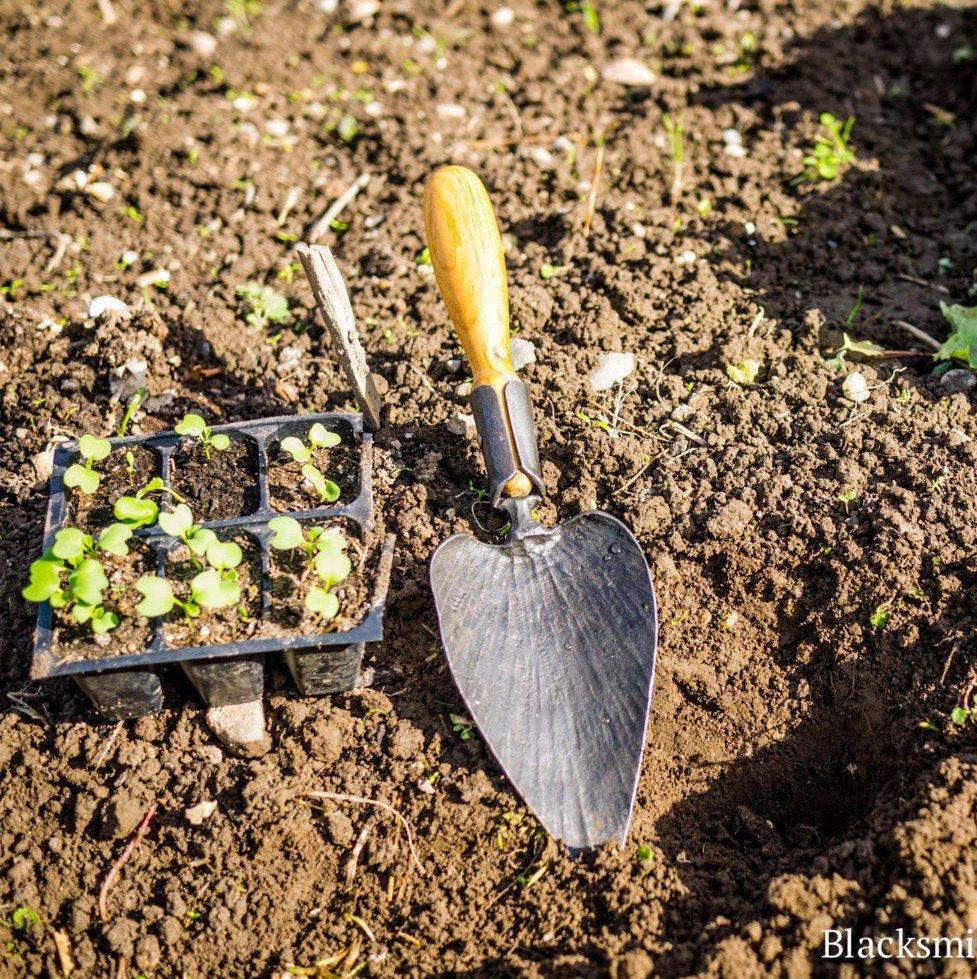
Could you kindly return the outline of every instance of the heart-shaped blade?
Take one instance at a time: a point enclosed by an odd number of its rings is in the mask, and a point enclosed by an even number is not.
[[[647,562],[635,538],[619,520],[603,512],[587,512],[553,530],[531,534],[501,546],[483,543],[463,534],[443,542],[432,559],[431,580],[445,649],[454,679],[476,725],[510,781],[547,830],[575,849],[626,838],[638,778],[652,690],[657,638],[656,602]]]

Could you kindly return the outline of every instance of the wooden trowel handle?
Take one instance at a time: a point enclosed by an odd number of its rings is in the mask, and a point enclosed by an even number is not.
[[[507,280],[501,236],[487,191],[478,176],[468,168],[446,165],[430,177],[424,192],[423,209],[426,238],[438,285],[472,371],[474,387],[488,384],[501,395],[505,384],[517,378],[511,364]],[[504,487],[505,496],[525,498],[534,488],[525,473],[517,472]]]

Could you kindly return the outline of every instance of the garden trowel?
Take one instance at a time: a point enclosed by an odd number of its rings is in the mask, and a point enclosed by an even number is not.
[[[473,373],[471,404],[487,470],[492,504],[509,514],[507,543],[495,546],[458,533],[440,545],[431,561],[431,581],[444,645],[454,679],[474,721],[510,781],[547,830],[575,849],[626,838],[638,779],[652,689],[657,637],[656,603],[647,562],[635,538],[620,520],[600,511],[587,511],[552,529],[539,526],[532,511],[544,492],[528,388],[514,373],[510,357],[507,282],[501,237],[487,193],[476,174],[454,165],[438,170],[429,180],[424,197],[424,219],[430,254],[439,286]]]

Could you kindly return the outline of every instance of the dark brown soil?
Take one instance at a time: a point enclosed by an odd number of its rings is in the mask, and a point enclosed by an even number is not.
[[[327,623],[305,609],[304,601],[309,589],[320,582],[305,554],[297,550],[285,552],[270,549],[270,605],[267,625],[263,630],[266,635],[279,635],[290,632],[308,634],[346,631],[358,625],[368,611],[373,597],[374,577],[378,555],[377,547],[382,538],[373,532],[368,541],[361,542],[356,538],[349,521],[330,520],[314,526],[340,527],[349,541],[346,553],[352,563],[352,570],[345,580],[332,590],[340,602],[338,615]]]
[[[103,605],[107,611],[115,612],[120,620],[118,627],[101,636],[95,636],[89,626],[78,624],[62,610],[54,610],[54,622],[52,652],[54,659],[60,662],[120,656],[144,651],[152,637],[152,629],[148,621],[137,614],[135,608],[142,597],[133,587],[135,581],[143,575],[156,572],[155,559],[150,549],[142,545],[132,544],[126,557],[106,555],[100,557],[110,583]]]
[[[244,533],[223,538],[237,543],[242,549],[243,559],[236,569],[241,593],[240,601],[236,605],[216,610],[203,610],[200,616],[189,620],[177,607],[164,620],[164,640],[170,647],[224,644],[253,638],[258,627],[258,621],[261,614],[261,551],[256,542]],[[176,596],[185,601],[190,595],[189,582],[202,568],[186,547],[178,546],[167,558],[165,576],[172,582]]]
[[[257,509],[259,502],[257,479],[257,456],[254,444],[251,439],[232,438],[230,447],[222,451],[211,450],[208,458],[201,443],[195,440],[185,440],[171,459],[171,486],[189,505],[196,521],[205,522],[247,515]]]
[[[103,528],[114,520],[113,505],[120,496],[133,494],[155,476],[160,475],[160,463],[158,455],[152,451],[135,445],[132,449],[114,451],[104,461],[95,464],[101,477],[97,491],[90,495],[82,493],[76,488],[67,490],[69,504],[67,523],[89,532]],[[131,453],[131,461],[127,457],[127,453]]]
[[[270,454],[268,469],[270,504],[275,511],[293,513],[350,502],[357,494],[359,487],[358,456],[351,453],[349,445],[341,445],[330,449],[319,449],[313,453],[313,462],[324,476],[337,484],[340,489],[340,497],[333,503],[320,502],[318,494],[304,479],[301,472],[302,464],[296,462],[286,453],[281,452],[275,447]]]
[[[904,321],[943,341],[939,301],[976,303],[977,13],[973,4],[806,1],[696,4],[597,3],[599,35],[563,5],[513,0],[510,26],[490,22],[495,5],[387,0],[364,23],[344,24],[353,7],[267,0],[203,56],[193,30],[214,31],[224,4],[112,4],[119,20],[107,26],[92,2],[0,5],[0,227],[51,236],[0,238],[0,582],[3,598],[0,721],[0,974],[57,975],[54,931],[66,934],[79,974],[271,977],[352,951],[335,971],[363,976],[579,977],[839,975],[819,954],[826,927],[868,934],[962,935],[977,919],[977,724],[950,720],[977,678],[972,639],[977,627],[977,426],[969,378],[942,378]],[[364,171],[373,177],[326,237],[347,277],[370,361],[387,388],[387,428],[376,437],[376,502],[399,539],[383,642],[368,651],[374,689],[303,701],[279,673],[269,678],[270,753],[237,760],[216,749],[190,685],[169,674],[164,713],[116,728],[98,723],[71,683],[26,684],[33,613],[18,596],[43,528],[47,493],[42,456],[53,439],[112,427],[123,410],[112,390],[141,361],[149,394],[134,431],[168,429],[189,409],[217,421],[353,406],[286,239],[299,235]],[[477,736],[464,741],[449,715],[463,713],[439,646],[426,569],[436,543],[470,523],[484,477],[475,442],[447,429],[451,415],[465,411],[466,370],[422,252],[422,182],[448,160],[474,166],[488,183],[506,239],[514,323],[537,357],[522,373],[533,389],[552,517],[600,505],[632,525],[651,562],[663,622],[648,743],[628,845],[572,858],[539,832]],[[831,182],[795,183],[824,112],[854,116],[853,163]],[[828,364],[843,332],[921,356],[859,363],[872,396],[853,411]],[[292,319],[265,331],[242,322],[236,288],[257,280],[287,295]],[[586,378],[602,352],[628,350],[638,359],[611,436],[615,396],[591,392]],[[159,813],[112,890],[105,925],[94,906],[99,885],[152,801]],[[409,821],[425,875],[413,869],[397,823],[385,809],[305,798],[323,790],[388,802]],[[642,89],[604,81],[603,68],[619,57],[638,57],[658,79]],[[110,292],[132,305],[134,316],[85,320],[87,299]],[[937,963],[888,962],[840,973],[939,974]],[[581,231],[599,142],[605,158],[589,237]],[[750,357],[762,365],[757,385],[734,386],[724,368]],[[664,115],[684,126],[684,162],[676,181]],[[28,935],[9,921],[18,906],[34,909],[43,923]],[[201,827],[189,825],[183,810],[210,799],[218,808]],[[77,170],[115,190],[109,202],[78,186]],[[137,284],[157,268],[171,273],[166,291]],[[347,114],[360,132],[347,143],[335,131]]]

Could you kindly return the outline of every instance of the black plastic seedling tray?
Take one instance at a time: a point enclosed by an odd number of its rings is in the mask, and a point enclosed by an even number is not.
[[[212,706],[246,702],[262,695],[265,653],[281,652],[302,695],[333,693],[354,687],[366,643],[381,639],[383,614],[392,563],[394,539],[387,536],[377,558],[368,612],[355,627],[343,632],[267,637],[215,645],[173,646],[167,643],[161,620],[152,620],[152,639],[142,652],[113,655],[110,644],[102,658],[58,659],[53,648],[53,610],[46,601],[39,607],[31,672],[33,678],[72,676],[104,715],[117,719],[135,717],[162,709],[162,686],[157,667],[167,663],[180,663],[205,701]],[[286,514],[306,522],[340,517],[352,522],[361,534],[373,525],[372,467],[372,435],[364,430],[361,414],[323,413],[311,415],[274,417],[213,427],[212,431],[251,441],[255,447],[258,506],[253,512],[232,518],[201,523],[224,536],[236,531],[247,535],[260,547],[262,615],[268,613],[270,584],[268,519]],[[356,495],[350,502],[305,510],[276,510],[271,508],[268,476],[270,449],[288,435],[304,435],[315,421],[340,435],[346,450],[359,456]],[[65,470],[79,458],[77,442],[66,442],[56,449],[43,544],[45,549],[53,545],[56,532],[66,524],[69,506],[64,483]],[[158,463],[155,472],[145,474],[145,481],[159,475],[169,487],[171,459],[184,438],[169,430],[160,434],[111,439],[112,450],[139,446],[152,451]],[[151,549],[159,574],[164,574],[167,554],[179,543],[154,527],[137,530],[135,535]]]

